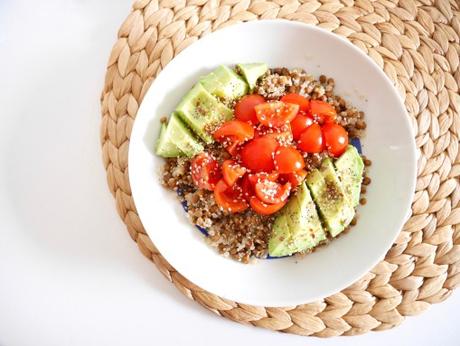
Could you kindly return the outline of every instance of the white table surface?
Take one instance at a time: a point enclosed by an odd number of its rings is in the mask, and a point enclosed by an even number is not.
[[[118,28],[130,9],[130,0],[0,0],[0,118],[0,346],[25,345],[43,346],[61,345],[197,345],[231,345],[246,344],[281,345],[460,345],[460,334],[457,311],[460,307],[460,296],[457,292],[444,303],[433,306],[422,315],[410,318],[401,326],[393,330],[354,337],[326,339],[304,338],[240,325],[215,316],[183,296],[141,254],[130,238],[116,212],[113,199],[107,188],[99,144],[99,96],[103,83],[106,62]]]

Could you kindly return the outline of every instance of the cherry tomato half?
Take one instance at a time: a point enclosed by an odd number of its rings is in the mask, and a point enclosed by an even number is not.
[[[229,138],[224,141],[225,150],[226,149],[228,153],[230,153],[231,156],[234,157],[238,155],[241,144],[239,140],[234,137],[230,136]]]
[[[282,185],[282,184],[268,180],[269,179],[262,179],[256,183],[255,188],[255,193],[258,198],[263,202],[269,204],[277,204],[282,202],[286,200],[289,196],[291,189],[291,184],[288,182]]]
[[[340,125],[335,123],[328,123],[330,124],[325,124],[322,128],[326,148],[332,156],[337,157],[343,154],[346,149],[348,145],[348,134],[346,130]]]
[[[243,165],[249,169],[254,172],[271,172],[274,168],[273,155],[278,145],[277,141],[272,138],[263,136],[255,139],[244,145],[241,151],[241,157]]]
[[[236,181],[245,174],[246,170],[247,169],[241,166],[236,162],[232,160],[225,160],[222,165],[222,175],[224,180],[229,186],[233,186]]]
[[[298,143],[298,147],[303,151],[309,153],[320,153],[323,149],[323,140],[322,136],[321,127],[315,123],[310,126],[304,131],[302,133],[299,139]]]
[[[255,109],[257,117],[261,124],[272,127],[280,127],[294,119],[299,110],[299,105],[295,104],[286,103],[279,101],[275,101],[256,105]]]
[[[277,204],[267,204],[258,199],[258,198],[254,196],[250,198],[250,204],[252,209],[257,213],[263,215],[270,215],[280,210],[287,202],[287,200],[284,201]]]
[[[254,174],[248,174],[248,178],[251,183],[255,188],[256,183],[264,179],[268,179],[269,181],[276,182],[279,176],[278,172],[274,171],[273,172],[267,173],[266,172],[262,172]]]
[[[249,203],[250,198],[255,195],[254,186],[255,184],[252,183],[250,179],[250,174],[245,174],[242,179],[241,183],[242,193],[242,197],[248,201]]]
[[[290,124],[287,123],[282,126],[278,128],[271,127],[260,125],[256,128],[254,137],[256,138],[264,136],[274,138],[281,145],[287,145],[292,143],[293,137]]]
[[[313,118],[305,113],[301,112],[299,112],[296,116],[291,123],[292,134],[295,141],[296,140],[297,141],[300,137],[301,133],[307,128],[313,124]]]
[[[204,152],[199,154],[194,157],[191,163],[191,170],[192,178],[196,186],[202,189],[210,190],[214,190],[216,184],[221,177],[221,175],[217,161],[213,158],[209,154]]]
[[[254,136],[254,130],[252,126],[246,122],[238,120],[233,120],[223,123],[213,134],[214,140],[220,141],[224,140],[229,137],[233,139],[237,140],[241,143],[248,140],[252,139]]]
[[[256,115],[256,112],[254,108],[256,105],[261,104],[265,102],[265,100],[263,96],[256,94],[251,95],[247,95],[243,97],[236,103],[234,108],[235,116],[238,120],[249,122],[253,124],[258,124],[259,121]]]
[[[287,103],[295,104],[299,105],[300,109],[300,111],[307,112],[309,109],[309,100],[303,96],[300,95],[296,93],[285,94],[281,99],[281,101]]]
[[[279,181],[283,183],[290,182],[293,188],[299,186],[303,181],[306,177],[307,173],[307,171],[303,169],[300,170],[295,172],[294,172],[286,174],[281,174],[279,178]]]
[[[235,213],[245,211],[248,207],[247,202],[243,199],[241,191],[238,190],[228,186],[222,178],[216,185],[214,191],[214,195],[216,203],[226,211]]]
[[[310,103],[310,111],[313,117],[317,117],[321,123],[327,123],[335,121],[337,113],[334,107],[328,103],[323,101],[317,100],[311,100]]]
[[[281,146],[275,151],[274,160],[275,168],[278,172],[282,174],[291,173],[299,170],[305,168],[305,163],[303,158],[300,152],[296,149],[292,147],[285,147]]]

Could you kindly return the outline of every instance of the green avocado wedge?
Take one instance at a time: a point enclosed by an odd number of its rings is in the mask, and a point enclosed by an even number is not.
[[[358,206],[360,197],[362,180],[363,180],[364,164],[362,159],[356,148],[350,145],[342,155],[335,162],[336,171],[339,179],[342,185],[342,187],[346,196],[350,201],[354,207]]]
[[[279,213],[274,222],[273,226],[272,235],[269,240],[269,255],[272,257],[278,257],[287,256],[299,252],[304,252],[316,246],[322,241],[326,239],[326,234],[321,224],[314,202],[304,181],[299,187],[295,195],[291,197],[288,203]]]
[[[212,95],[198,82],[184,97],[177,107],[176,112],[187,125],[204,141],[209,144],[213,142],[212,132],[223,122],[232,118],[233,114],[232,110],[227,107]]]
[[[177,157],[185,155],[173,142],[171,136],[171,126],[169,129],[165,123],[161,123],[160,135],[156,143],[155,153],[159,156],[167,158]]]
[[[252,91],[255,87],[258,79],[268,71],[268,67],[266,63],[250,63],[246,64],[238,64],[237,67],[241,72],[249,86],[249,89]]]
[[[160,135],[156,148],[156,154],[165,157],[174,157],[183,156],[192,157],[204,150],[204,148],[192,134],[191,132],[179,118],[176,113],[173,113],[170,118],[167,125],[162,124]]]
[[[244,80],[230,68],[224,65],[221,65],[213,71],[200,79],[200,82],[207,91],[213,95],[224,100],[228,101],[232,101],[239,98],[244,95],[248,92],[248,86]]]
[[[354,216],[355,211],[350,201],[346,196],[333,165],[331,159],[325,159],[322,163],[321,167],[310,172],[306,178],[306,182],[312,194],[314,200],[318,208],[325,225],[332,237],[334,237],[341,233],[350,223]]]

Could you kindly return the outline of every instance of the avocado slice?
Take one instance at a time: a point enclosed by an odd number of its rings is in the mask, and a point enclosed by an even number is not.
[[[272,232],[271,236],[269,240],[268,250],[271,257],[281,257],[290,255],[296,252],[295,246],[292,240],[292,236],[289,225],[287,221],[287,213],[281,212],[276,218],[273,224],[272,228]]]
[[[330,234],[334,237],[341,233],[350,223],[354,216],[355,211],[345,194],[331,160],[325,159],[320,168],[312,171],[306,176],[306,181],[309,188],[317,205],[326,227]]]
[[[287,204],[280,212],[274,222],[273,226],[272,235],[269,240],[269,255],[273,257],[278,257],[290,255],[294,253],[306,251],[316,246],[322,241],[326,239],[326,234],[321,224],[314,202],[304,181],[299,187],[296,193]]]
[[[220,66],[210,73],[200,79],[200,82],[207,91],[213,95],[222,99],[229,101],[239,98],[244,95],[248,92],[248,87],[245,81],[237,74],[231,69],[224,65],[220,65]]]
[[[157,139],[155,151],[157,155],[168,158],[175,157],[184,156],[184,153],[172,142],[171,133],[171,126],[168,131],[168,128],[164,122],[161,126],[159,138]]]
[[[267,72],[268,68],[268,67],[266,63],[251,63],[247,64],[238,64],[237,67],[240,70],[246,81],[249,85],[250,90],[252,91],[255,87],[258,79]]]
[[[186,124],[201,138],[208,144],[214,141],[211,134],[217,126],[226,120],[230,120],[233,115],[232,110],[230,109],[220,102],[213,96],[198,82],[184,97],[176,108],[176,111]]]
[[[161,129],[160,136],[157,143],[156,150],[157,155],[165,157],[174,157],[183,156],[192,157],[204,150],[204,147],[194,137],[191,132],[179,118],[175,112],[171,116],[167,125],[163,124]]]
[[[363,177],[364,165],[362,158],[355,147],[350,145],[342,155],[335,162],[336,171],[345,194],[351,203],[353,207],[356,207],[359,203],[361,189],[361,185]]]

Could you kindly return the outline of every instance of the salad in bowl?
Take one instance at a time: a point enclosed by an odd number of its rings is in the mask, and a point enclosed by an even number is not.
[[[334,93],[335,80],[322,75],[316,79],[301,68],[269,67],[264,63],[246,63],[233,66],[221,65],[197,80],[195,84],[183,97],[170,116],[162,117],[159,137],[156,142],[155,153],[165,159],[161,177],[162,183],[166,188],[174,191],[187,212],[190,222],[204,234],[207,242],[223,255],[244,263],[256,258],[273,258],[307,254],[329,243],[352,228],[357,222],[357,206],[367,203],[364,194],[370,181],[366,169],[372,162],[361,154],[360,138],[365,135],[366,125],[364,113],[351,105],[346,99]]]

